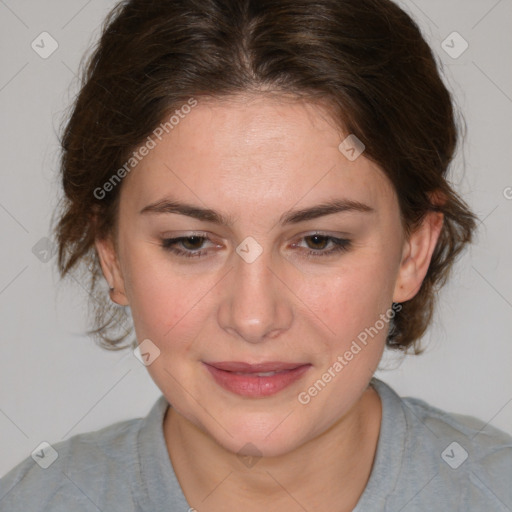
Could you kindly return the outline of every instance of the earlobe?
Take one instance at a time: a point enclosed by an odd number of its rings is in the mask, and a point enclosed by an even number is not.
[[[124,282],[121,270],[120,269],[116,252],[113,242],[110,238],[95,239],[95,246],[102,270],[104,276],[108,284],[112,301],[120,305],[126,306],[129,305],[125,292]]]
[[[438,212],[428,212],[420,226],[411,234],[405,243],[393,297],[393,302],[404,302],[411,299],[417,294],[428,271],[433,253],[440,235],[443,224],[443,214]]]

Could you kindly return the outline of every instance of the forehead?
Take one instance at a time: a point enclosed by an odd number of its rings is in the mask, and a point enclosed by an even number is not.
[[[349,134],[339,128],[329,114],[328,106],[284,97],[272,97],[257,95],[240,95],[222,99],[199,100],[195,107],[175,118],[176,124],[158,140],[154,137],[156,144],[125,179],[123,195],[129,197],[129,203],[139,209],[167,193],[216,206],[229,205],[250,208],[257,201],[259,208],[281,206],[284,211],[297,201],[310,203],[336,197],[371,203],[375,206],[394,200],[394,192],[389,181],[378,166],[362,155],[352,162],[339,150],[339,145]]]

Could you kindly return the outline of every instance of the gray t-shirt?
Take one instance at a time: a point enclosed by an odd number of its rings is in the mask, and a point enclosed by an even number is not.
[[[354,512],[386,511],[391,512],[447,511],[512,512],[512,437],[472,417],[446,413],[415,398],[400,398],[386,383],[374,378],[371,383],[380,395],[384,409],[376,455],[370,478]],[[190,508],[179,485],[168,454],[163,433],[163,418],[169,403],[162,395],[146,417],[119,422],[97,431],[80,434],[52,446],[59,456],[45,470],[29,456],[0,479],[0,511],[5,512],[188,512]],[[48,456],[50,461],[52,452],[45,448],[40,451],[40,463]]]

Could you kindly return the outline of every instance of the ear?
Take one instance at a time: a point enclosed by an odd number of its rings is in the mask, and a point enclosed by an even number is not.
[[[393,297],[393,302],[404,302],[411,299],[418,293],[429,267],[432,256],[443,225],[443,214],[438,212],[428,212],[425,216],[420,226],[414,231],[404,243],[401,261]]]
[[[120,267],[115,247],[111,237],[107,237],[107,238],[95,240],[95,245],[98,255],[103,273],[104,276],[108,284],[110,289],[110,296],[112,301],[120,305],[125,306],[130,305],[126,295],[123,276]]]

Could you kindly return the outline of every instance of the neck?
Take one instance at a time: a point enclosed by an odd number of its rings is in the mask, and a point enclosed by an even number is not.
[[[350,511],[355,507],[368,482],[376,450],[382,413],[380,399],[376,391],[369,386],[351,410],[326,431],[288,453],[274,457],[263,457],[257,460],[245,459],[246,465],[241,462],[240,458],[220,445],[212,438],[170,407],[164,420],[164,431],[168,452],[180,485],[189,504],[199,510],[211,511],[241,509],[248,512],[264,510],[268,512],[280,509],[284,506],[289,510],[317,510],[322,508],[327,510]]]

